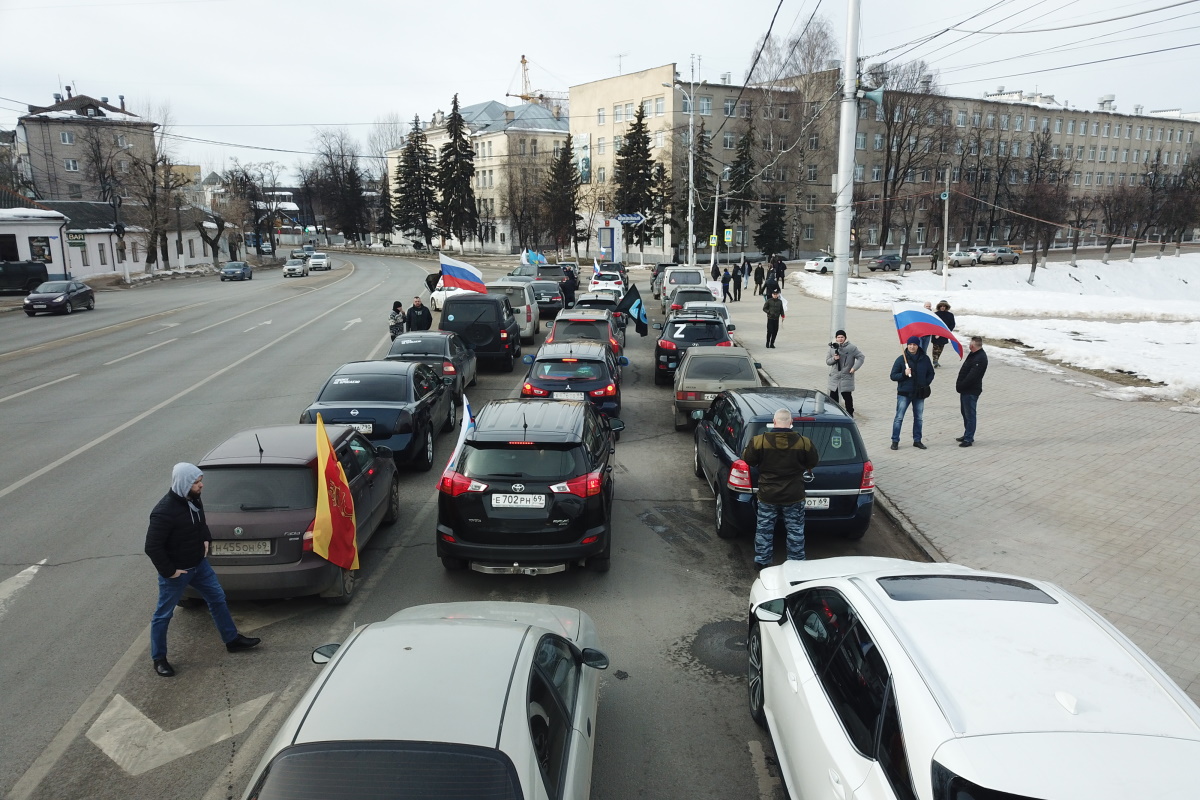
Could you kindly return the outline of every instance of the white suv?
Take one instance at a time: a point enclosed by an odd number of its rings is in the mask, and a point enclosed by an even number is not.
[[[330,261],[326,253],[318,252],[310,256],[309,264],[309,268],[314,271],[319,270],[330,270],[331,266]]]
[[[1127,800],[1134,797],[1179,800],[1196,797],[1196,764],[1200,762],[1200,709],[1137,647],[1091,608],[1052,584],[940,563],[917,563],[885,558],[845,557],[787,563],[763,570],[750,590],[748,648],[749,712],[771,732],[788,793],[795,798],[853,797],[857,800],[988,800]]]

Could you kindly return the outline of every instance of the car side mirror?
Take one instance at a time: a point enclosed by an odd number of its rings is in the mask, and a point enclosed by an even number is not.
[[[607,669],[610,663],[609,659],[606,654],[599,650],[594,648],[584,648],[581,653],[581,660],[584,665],[594,669],[601,670]]]
[[[551,320],[545,323],[545,329],[550,331],[553,327],[555,321]]]
[[[609,418],[608,422],[611,432],[618,433],[625,429],[625,426],[622,420],[615,418]]]
[[[618,365],[623,367],[629,365],[630,363],[628,358],[624,356],[620,356],[617,361]]]
[[[728,325],[727,326],[727,330],[731,332],[736,330],[736,325],[734,324],[730,324]]]
[[[755,361],[754,364],[755,369],[762,369],[762,366],[761,362],[760,362]]]
[[[786,616],[786,608],[784,599],[774,599],[763,603],[754,609],[754,615],[756,619],[762,622],[774,622],[781,625],[784,623]]]
[[[702,409],[698,409],[692,411],[690,415],[693,420],[701,421],[704,419],[705,411]]]
[[[653,323],[652,328],[655,330],[663,330],[663,327],[661,323]]]
[[[525,355],[521,358],[523,364],[531,365],[534,363],[535,357],[531,354]],[[547,328],[551,327],[548,323]]]
[[[313,650],[311,656],[313,663],[318,664],[324,664],[328,663],[340,648],[340,643],[332,643],[319,646]]]
[[[453,377],[446,376],[442,378],[442,382],[445,386],[449,386],[453,385],[455,380]]]
[[[385,459],[390,459],[394,458],[394,453],[390,447],[380,445],[375,447],[375,453],[377,457]]]

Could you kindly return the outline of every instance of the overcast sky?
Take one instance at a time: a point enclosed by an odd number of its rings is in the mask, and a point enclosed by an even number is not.
[[[447,0],[439,3],[371,0],[0,0],[0,27],[10,45],[0,80],[0,128],[11,128],[28,103],[49,105],[62,86],[115,103],[121,93],[134,111],[169,104],[177,135],[298,152],[310,150],[314,125],[345,126],[362,141],[373,121],[388,113],[428,118],[457,92],[463,105],[489,100],[518,103],[504,94],[521,92],[520,57],[527,55],[533,89],[565,92],[573,85],[676,61],[686,79],[690,54],[701,56],[699,78],[717,80],[724,71],[744,80],[759,41],[770,25],[779,0],[607,3],[576,4],[562,0],[527,0],[517,3]],[[1117,110],[1177,108],[1200,112],[1200,46],[1200,7],[1200,1],[1158,0],[862,0],[861,55],[928,59],[949,94],[977,97],[998,87],[1044,91],[1081,109],[1095,108],[1098,96],[1115,93]],[[177,158],[219,171],[232,156],[245,161],[276,160],[292,171],[304,155],[177,140]],[[847,0],[782,0],[772,32],[781,39],[799,33],[814,10],[829,20],[843,47]],[[950,32],[912,48],[902,47],[953,25],[967,31],[1059,30],[1001,35]],[[1178,49],[1080,66],[1073,65],[1170,48]],[[1120,20],[1081,27],[1084,23],[1127,16]]]

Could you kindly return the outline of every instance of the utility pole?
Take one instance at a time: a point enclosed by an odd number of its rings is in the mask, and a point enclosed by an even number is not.
[[[716,178],[716,188],[713,209],[713,218],[712,235],[710,238],[710,271],[715,266],[716,260],[716,253],[718,245],[714,243],[716,239],[718,227],[718,213],[720,198],[720,186],[722,173],[718,172]]]
[[[663,83],[662,87],[679,89],[689,103],[688,171],[688,266],[695,266],[694,215],[695,198],[694,191],[695,118],[695,92],[697,85],[695,81],[695,57],[693,56],[691,68],[690,93],[677,80],[673,84]],[[703,86],[707,83],[703,79],[699,85]]]
[[[854,147],[857,122],[858,84],[858,49],[860,0],[847,0],[847,26],[845,59],[842,72],[842,93],[838,153],[838,169],[833,188],[836,193],[835,210],[835,229],[833,247],[834,263],[831,302],[831,338],[834,331],[845,328],[845,320],[850,258],[850,232],[853,221],[854,163]]]
[[[949,243],[949,213],[950,191],[950,172],[951,168],[948,163],[945,168],[945,188],[942,195],[943,205],[943,237],[942,288],[945,292],[948,287],[948,279],[950,266],[949,261],[950,248]]]

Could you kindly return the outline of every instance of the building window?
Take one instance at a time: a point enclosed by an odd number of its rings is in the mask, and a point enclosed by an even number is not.
[[[1009,122],[1010,118],[1008,114],[1001,114],[999,118],[1000,122],[999,126],[1000,130],[1005,131],[1009,130]]]
[[[69,172],[78,172],[79,168],[78,161],[75,159],[64,159],[64,169]]]
[[[819,134],[811,134],[808,141],[808,146],[810,150],[815,150],[819,148]]]
[[[777,180],[784,183],[787,179],[787,171],[786,167],[781,166],[776,169],[777,176]]]
[[[1109,137],[1111,127],[1111,123],[1105,122],[1102,128],[1102,137]]]
[[[656,148],[660,148],[664,147],[665,136],[664,131],[657,131],[654,135],[654,145]]]
[[[884,138],[883,134],[877,133],[873,135],[873,149],[876,151],[882,151],[884,148]]]
[[[107,266],[107,255],[105,243],[97,243],[98,258],[100,266]]]
[[[596,153],[599,155],[604,155],[606,152],[606,137],[598,137],[596,145]]]
[[[614,104],[613,109],[613,116],[614,124],[621,123],[624,121],[623,110],[623,106],[619,104]],[[685,111],[689,109],[685,109]]]
[[[195,240],[190,238],[187,240],[188,258],[195,258]]]
[[[492,158],[493,154],[493,145],[492,141],[487,141],[487,156]]]
[[[62,131],[60,134],[60,142],[65,145],[75,145],[75,136],[74,132],[68,131]]]
[[[995,128],[996,117],[995,113],[989,112],[986,116],[985,126],[990,129]]]
[[[1144,131],[1144,126],[1137,126],[1136,133],[1134,138],[1138,140],[1142,139],[1143,129]]]
[[[1084,146],[1081,145],[1076,148],[1075,153],[1075,160],[1080,161],[1084,160]],[[1068,144],[1067,151],[1069,153],[1071,149]]]
[[[606,198],[599,198],[598,203],[598,211],[602,213],[606,212]],[[503,233],[502,235],[502,242],[503,240]]]
[[[599,167],[597,170],[597,179],[600,184],[606,183],[606,167]]]
[[[624,109],[626,121],[633,121],[634,117],[634,103],[625,103]]]
[[[1078,186],[1081,184],[1081,173],[1077,172],[1073,172],[1073,185]]]
[[[956,115],[956,127],[965,127],[966,125],[967,115],[965,111],[959,110]]]
[[[725,117],[734,117],[736,110],[736,100],[733,98],[727,98],[723,100],[723,113]]]
[[[519,147],[518,151],[520,155],[525,155],[527,151],[527,147],[526,140],[522,138],[519,141]]]
[[[692,102],[690,98],[685,94],[683,96],[682,103],[681,107],[682,113],[688,114],[692,114]]]
[[[68,194],[71,199],[83,199],[82,185],[77,183],[67,183]]]
[[[803,226],[803,238],[810,241],[815,238],[815,226],[810,223]]]
[[[1110,172],[1107,175],[1107,185],[1111,187],[1114,183],[1114,173]]]
[[[860,150],[866,150],[866,132],[857,132],[855,140],[855,149]]]
[[[1092,186],[1093,173],[1090,172],[1085,174],[1084,179],[1084,186]]]
[[[854,182],[862,182],[864,178],[864,166],[860,164],[856,164],[854,168]]]
[[[1014,120],[1014,130],[1019,132],[1023,130],[1024,122],[1024,115],[1017,115]]]
[[[982,112],[976,111],[972,112],[971,119],[971,123],[972,127],[980,127],[982,123]]]
[[[1164,129],[1161,127],[1157,129],[1156,141],[1162,141],[1163,137]]]
[[[1091,136],[1099,136],[1099,125],[1098,121],[1093,121],[1091,124]]]
[[[598,108],[596,113],[598,125],[604,125],[606,122],[606,108]]]
[[[643,118],[646,118],[652,116],[653,110],[653,99],[646,99],[642,101]]]
[[[122,148],[128,147],[126,136],[123,134],[114,134],[114,143],[117,147]]]
[[[1009,144],[1007,140],[1000,140],[998,143],[998,156],[1008,156],[1008,144]]]
[[[1059,145],[1055,144],[1051,146],[1051,159],[1058,159],[1060,156],[1060,150]]]
[[[538,154],[538,146],[537,148],[538,143],[536,139],[533,139],[530,141],[531,155],[536,157]]]
[[[807,166],[807,180],[812,181],[817,181],[817,165],[811,164]]]
[[[740,104],[740,116],[743,118],[750,118],[751,114],[751,102],[748,100],[742,100]]]
[[[1067,121],[1067,134],[1072,136],[1075,132],[1075,121],[1076,120],[1072,119]]]
[[[723,148],[727,150],[731,150],[735,148],[736,141],[734,134],[730,131],[725,131],[723,134]]]
[[[868,112],[868,105],[865,101],[860,101],[857,106],[859,119],[866,119]]]
[[[1088,161],[1091,162],[1096,160],[1097,150],[1097,146],[1090,146],[1088,149]]]
[[[663,116],[665,112],[665,98],[661,96],[654,99],[655,116]]]
[[[1099,151],[1099,155],[1098,162],[1107,162],[1107,146],[1101,146]]]
[[[561,151],[561,147],[562,143],[556,140],[553,144],[553,154],[555,158],[559,158]]]
[[[613,140],[613,146],[614,154],[619,154],[623,146],[623,136],[614,136],[612,142]]]
[[[701,96],[697,98],[697,112],[702,116],[710,116],[712,112],[712,96]]]
[[[992,156],[992,140],[983,140],[983,156]]]
[[[1054,124],[1054,133],[1058,134],[1062,132],[1063,122],[1063,118],[1056,118]]]
[[[1120,160],[1122,164],[1128,162],[1129,150],[1128,148],[1123,148],[1121,154]]]
[[[954,167],[951,171],[951,182],[956,183],[960,182],[961,178],[961,167]]]

